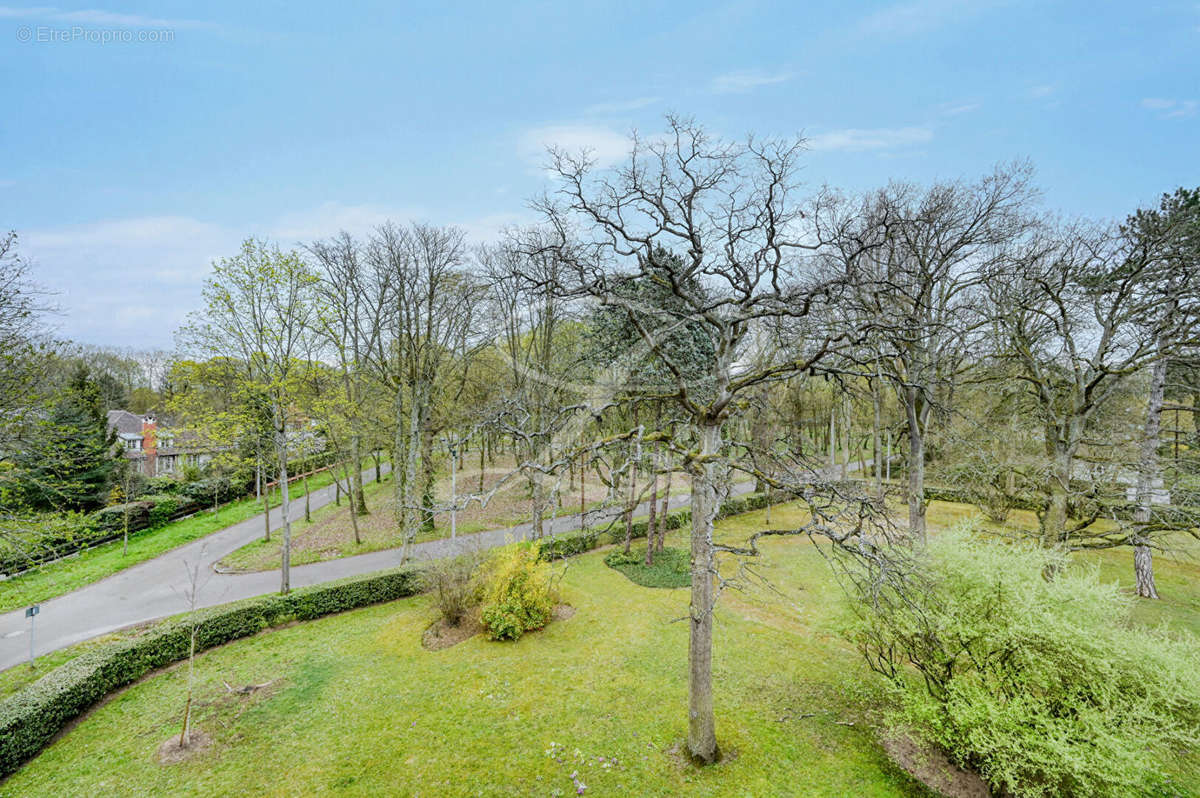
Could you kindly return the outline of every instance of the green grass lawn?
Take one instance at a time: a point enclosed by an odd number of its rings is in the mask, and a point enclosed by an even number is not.
[[[577,612],[513,643],[489,642],[480,635],[436,653],[421,648],[421,635],[436,616],[426,595],[272,631],[199,655],[196,724],[213,742],[188,761],[162,765],[156,755],[159,744],[178,733],[187,671],[181,664],[120,692],[95,710],[0,787],[0,796],[184,794],[188,795],[575,795],[572,771],[593,796],[927,796],[927,792],[891,763],[877,744],[871,722],[886,693],[838,631],[845,618],[843,595],[816,548],[803,539],[771,539],[740,590],[724,590],[716,614],[714,657],[718,737],[727,758],[715,766],[698,770],[677,756],[686,726],[686,591],[640,587],[602,562],[606,552],[595,552],[564,562],[563,597]],[[1200,582],[1192,562],[1159,560],[1160,585],[1178,598],[1140,616],[1150,623],[1164,616],[1194,627]],[[719,523],[718,539],[737,542],[766,524],[759,511]],[[930,511],[931,529],[951,523],[967,511],[960,506],[935,504]],[[1200,770],[1192,761],[1165,763],[1183,784],[1200,784]],[[790,526],[802,520],[795,508],[773,507],[774,526]],[[1128,585],[1131,570],[1105,554],[1097,561]],[[223,684],[270,684],[248,697],[229,694]],[[726,576],[736,576],[736,562],[726,561]]]
[[[689,551],[679,548],[666,547],[661,551],[656,553],[650,566],[645,565],[646,546],[634,546],[628,555],[618,548],[610,552],[603,558],[606,564],[622,573],[634,583],[646,587],[672,589],[686,587],[691,584]]]
[[[0,582],[0,612],[6,612],[59,596],[155,557],[171,549],[209,535],[262,513],[261,501],[250,498],[222,506],[217,514],[207,510],[156,529],[143,531],[131,536],[127,554],[122,554],[122,543],[119,539],[93,548],[14,578]],[[309,488],[314,490],[331,483],[333,477],[327,472],[322,472],[309,480]],[[291,498],[304,497],[303,483],[298,482],[291,487]],[[279,506],[276,499],[271,506]]]

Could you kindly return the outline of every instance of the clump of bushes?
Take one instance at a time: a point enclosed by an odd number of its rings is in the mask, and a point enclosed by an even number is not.
[[[965,528],[935,538],[905,567],[903,580],[860,580],[859,616],[852,633],[872,668],[886,675],[897,687],[898,703],[891,720],[944,749],[957,763],[974,769],[999,792],[1016,796],[1117,796],[1171,794],[1156,766],[1179,750],[1200,747],[1200,645],[1195,638],[1146,629],[1130,622],[1131,601],[1113,585],[1100,582],[1097,569],[1065,568],[1050,582],[1042,577],[1056,556],[1044,550],[981,539]]]
[[[526,632],[544,627],[551,618],[555,602],[553,581],[550,566],[539,558],[539,549],[530,543],[520,543],[500,548],[489,560],[483,574],[481,620],[493,640],[516,640]]]
[[[479,552],[466,552],[455,557],[432,561],[422,569],[422,590],[430,593],[441,620],[447,626],[458,626],[472,611],[479,604],[481,587],[476,576],[484,557]]]

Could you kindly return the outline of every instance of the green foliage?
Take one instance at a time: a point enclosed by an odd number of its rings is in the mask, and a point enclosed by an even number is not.
[[[42,562],[62,556],[109,537],[111,533],[96,524],[93,516],[77,513],[30,513],[12,517],[0,517],[0,574],[12,575],[36,566]],[[101,513],[110,513],[118,508],[105,508]]]
[[[895,719],[946,750],[957,762],[975,768],[997,790],[1017,796],[1119,796],[1160,794],[1156,764],[1176,749],[1200,746],[1200,642],[1131,625],[1131,602],[1112,585],[1101,583],[1096,570],[1079,567],[1062,570],[1052,582],[1042,577],[1047,566],[1062,564],[1044,550],[979,539],[962,529],[934,538],[916,560],[902,589],[865,590],[860,597],[861,614],[853,633],[872,667],[891,678],[899,687],[899,707]]]
[[[539,559],[539,549],[532,544],[522,543],[500,548],[489,560],[483,588],[483,603],[481,618],[492,640],[514,640],[522,636],[525,632],[542,628],[550,620],[554,605],[549,564]]]
[[[607,565],[619,571],[635,583],[644,587],[659,588],[681,588],[691,585],[690,566],[690,554],[685,550],[667,547],[654,555],[653,562],[648,568],[645,564],[645,547],[633,550],[627,555],[622,549],[611,552],[605,556],[604,561]]]
[[[80,367],[46,415],[33,425],[33,435],[28,444],[18,449],[13,459],[16,466],[15,478],[22,502],[30,508],[40,510],[90,510],[103,506],[122,461],[115,447],[115,431],[109,432],[98,389],[85,368]]]
[[[133,682],[151,670],[187,658],[192,620],[182,619],[157,626],[141,636],[117,642],[79,656],[0,704],[0,779],[11,774],[27,759],[35,755],[69,722],[113,690]],[[268,595],[196,612],[197,648],[202,650],[257,633],[263,629],[295,620],[305,620],[416,594],[422,581],[417,569],[402,568],[296,590],[285,596]]]

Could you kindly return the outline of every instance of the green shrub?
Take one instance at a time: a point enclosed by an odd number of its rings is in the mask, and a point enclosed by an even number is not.
[[[542,628],[550,619],[554,606],[549,565],[539,558],[539,548],[530,544],[522,543],[506,546],[496,551],[489,561],[483,589],[484,602],[481,611],[481,618],[492,639],[499,640],[506,639],[515,640],[528,631]]]
[[[178,511],[180,506],[178,499],[174,496],[150,496],[145,499],[152,503],[148,513],[148,527],[157,528],[169,523]]]
[[[111,691],[135,681],[149,671],[188,657],[190,621],[182,619],[160,624],[139,637],[120,641],[79,656],[0,703],[0,779],[12,773],[27,759],[37,754],[65,725]],[[402,568],[299,589],[285,596],[268,595],[197,611],[197,649],[210,648],[292,620],[305,620],[416,594],[421,583],[418,569]]]
[[[936,537],[917,558],[902,588],[864,591],[858,604],[861,615],[853,633],[872,667],[890,677],[900,688],[894,719],[945,750],[960,764],[976,769],[997,791],[1016,796],[1120,796],[1161,794],[1155,762],[1179,749],[1200,746],[1200,641],[1132,625],[1129,615],[1132,603],[1111,584],[1100,583],[1097,570],[1072,566],[1048,582],[1042,576],[1053,555],[1043,550],[978,539],[966,529]]]

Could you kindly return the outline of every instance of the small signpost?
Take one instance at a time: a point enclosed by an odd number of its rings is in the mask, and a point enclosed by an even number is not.
[[[25,616],[30,620],[29,637],[29,664],[32,669],[34,666],[34,619],[40,612],[40,605],[32,605],[26,609]]]

